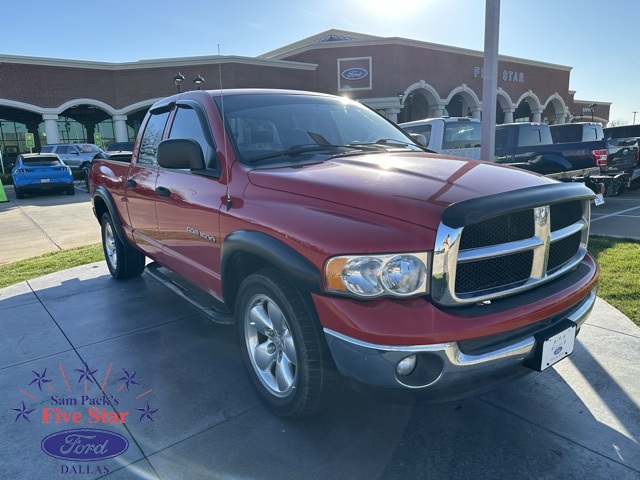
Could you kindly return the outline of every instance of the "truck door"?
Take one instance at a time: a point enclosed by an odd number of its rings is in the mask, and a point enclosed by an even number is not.
[[[129,174],[126,180],[126,195],[130,224],[133,229],[134,239],[149,256],[157,259],[161,251],[162,246],[158,238],[159,234],[156,210],[156,195],[155,191],[158,172],[157,155],[157,148],[163,136],[172,104],[152,111],[145,126],[138,150],[138,154],[129,169]]]
[[[219,213],[227,186],[220,181],[221,168],[215,153],[215,143],[204,108],[198,101],[183,99],[177,103],[168,138],[190,138],[196,140],[201,147],[207,168],[207,175],[202,175],[186,170],[180,170],[160,168],[156,182],[158,226],[163,245],[162,264],[189,280],[213,293],[220,292],[220,258]]]
[[[513,155],[510,150],[509,133],[508,126],[503,128],[496,128],[495,135],[495,160],[497,163],[506,164],[513,163]]]

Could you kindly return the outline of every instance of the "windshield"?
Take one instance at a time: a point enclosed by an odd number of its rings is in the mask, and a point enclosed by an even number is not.
[[[90,144],[82,144],[84,145],[79,145],[77,146],[79,150],[83,153],[97,153],[102,152],[100,148],[94,145]]]
[[[391,148],[409,148],[417,151],[422,149],[411,138],[383,117],[359,103],[344,98],[294,94],[264,94],[231,95],[224,98],[224,114],[228,130],[240,161],[246,164],[253,164],[265,160],[287,161],[292,163],[311,158],[315,161],[332,156],[363,152],[384,152]],[[222,104],[217,98],[218,107],[222,112]]]

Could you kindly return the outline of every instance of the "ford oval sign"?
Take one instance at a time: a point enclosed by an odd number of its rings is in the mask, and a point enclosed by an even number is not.
[[[349,80],[359,80],[364,78],[368,76],[368,71],[363,68],[350,68],[345,70],[341,74],[342,78]]]
[[[42,441],[41,445],[44,452],[53,457],[67,461],[92,461],[108,459],[115,457],[125,452],[128,448],[129,444],[127,439],[123,436],[117,433],[104,430],[94,429],[77,429],[58,432],[47,436]]]

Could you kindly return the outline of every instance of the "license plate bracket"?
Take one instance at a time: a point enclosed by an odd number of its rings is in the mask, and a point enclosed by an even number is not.
[[[536,341],[536,347],[534,355],[523,364],[527,367],[537,371],[543,371],[572,353],[574,349],[577,327],[575,323],[570,320],[564,320],[557,325],[550,329],[535,335]]]

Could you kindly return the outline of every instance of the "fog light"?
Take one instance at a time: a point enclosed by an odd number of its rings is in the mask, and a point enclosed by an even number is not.
[[[397,374],[405,376],[411,374],[415,368],[417,360],[417,355],[412,355],[405,358],[398,363],[397,368]]]

